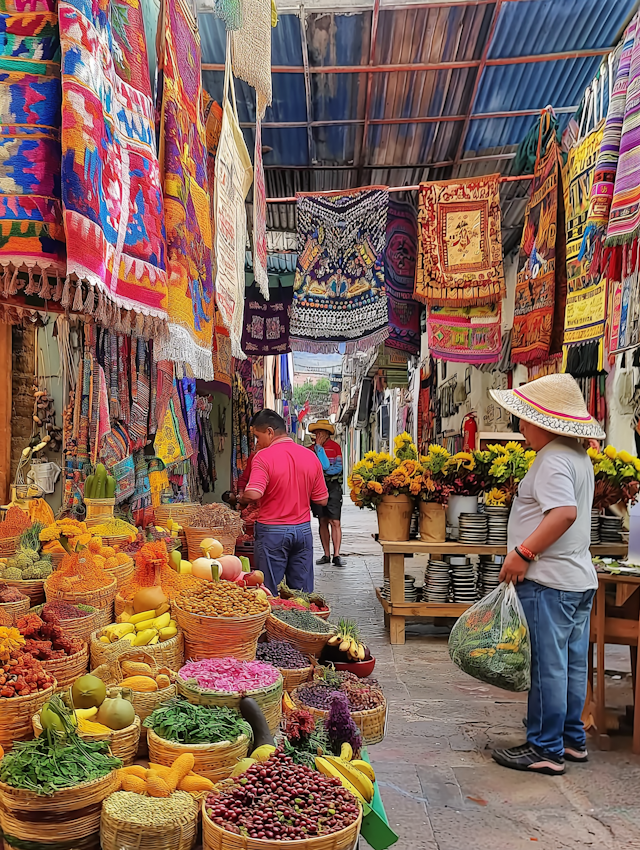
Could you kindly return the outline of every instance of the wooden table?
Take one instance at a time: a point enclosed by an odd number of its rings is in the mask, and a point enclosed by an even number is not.
[[[435,558],[444,555],[505,555],[508,549],[504,546],[459,544],[455,542],[439,543],[428,543],[418,540],[395,542],[379,540],[383,553],[385,578],[389,578],[390,586],[389,601],[383,598],[377,587],[376,594],[384,610],[385,625],[389,627],[391,645],[400,645],[405,643],[405,618],[410,617],[434,617],[457,618],[471,606],[466,604],[452,603],[405,602],[404,593],[405,556],[417,554],[428,555]],[[592,555],[603,557],[607,556],[614,557],[627,556],[627,544],[608,544],[591,546]]]
[[[593,646],[596,646],[596,685],[594,693],[594,710],[596,729],[596,740],[599,748],[609,750],[610,744],[606,723],[605,660],[605,644],[610,643],[629,646],[631,650],[632,668],[634,692],[634,711],[632,752],[640,756],[640,680],[637,655],[640,644],[640,605],[635,605],[632,599],[640,589],[640,576],[622,575],[598,573],[599,582],[591,618],[589,665],[590,682],[593,689]],[[616,595],[614,604],[607,611],[606,604],[606,591],[611,585],[615,586]]]

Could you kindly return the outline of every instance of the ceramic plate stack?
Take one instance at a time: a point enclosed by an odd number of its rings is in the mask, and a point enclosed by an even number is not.
[[[500,546],[505,546],[507,543],[507,531],[509,516],[509,508],[501,506],[485,506],[484,512],[488,519],[488,532],[487,541],[489,545]]]
[[[477,600],[477,591],[473,563],[463,556],[450,556],[453,591],[453,601],[457,603],[472,604]]]
[[[496,589],[500,582],[499,577],[504,559],[503,556],[496,555],[480,556],[479,563],[479,592],[482,597]]]
[[[471,513],[461,513],[459,520],[459,533],[458,542],[461,544],[473,544],[471,545],[485,544],[487,540],[488,526],[488,516],[485,514]]]
[[[449,601],[450,588],[451,582],[450,571],[450,567],[447,562],[435,560],[430,560],[426,572],[422,598],[424,602],[437,603],[445,603]]]
[[[411,576],[405,574],[404,581],[404,590],[405,602],[414,602],[419,601],[420,589],[415,586],[415,579]],[[389,600],[390,598],[390,582],[388,578],[383,579],[384,584],[381,590],[381,594],[384,599]]]
[[[598,510],[592,510],[591,515],[591,545],[600,544],[600,515]]]
[[[622,520],[620,517],[610,516],[602,516],[600,522],[600,541],[602,544],[611,543],[621,543],[622,539],[621,535],[622,529]]]

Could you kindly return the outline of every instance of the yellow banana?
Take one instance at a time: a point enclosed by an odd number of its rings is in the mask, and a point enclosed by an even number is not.
[[[362,802],[365,802],[364,796],[360,792],[351,782],[351,781],[328,761],[328,759],[321,757],[317,757],[315,760],[315,764],[318,771],[329,777],[334,777],[338,778],[343,786],[353,794],[356,798]]]
[[[135,630],[138,632],[144,631],[150,628],[155,628],[155,618],[156,617],[139,622],[135,624]]]
[[[131,643],[133,646],[133,642],[137,639],[137,634],[134,630],[134,632],[125,635],[120,639]]]
[[[112,643],[117,641],[126,635],[135,632],[135,626],[129,622],[117,624],[112,624],[106,627],[105,633]]]
[[[371,765],[367,762],[363,760],[354,760],[350,762],[353,766],[364,774],[373,782],[375,781],[375,774],[374,770]]]
[[[338,770],[359,792],[368,803],[373,799],[374,789],[372,781],[363,773],[353,766],[350,762],[346,762],[338,758],[331,756],[326,756],[326,760]]]
[[[159,630],[167,627],[170,623],[171,619],[171,615],[169,611],[167,611],[160,616],[156,617],[153,621],[153,627]]]
[[[75,709],[75,714],[78,720],[89,720],[96,716],[98,712],[98,707],[94,707],[86,709]]]
[[[147,645],[154,645],[158,643],[159,641],[159,637],[157,633],[151,640],[149,640]]]
[[[174,624],[174,626],[169,626],[159,629],[159,640],[164,641],[169,639],[173,637],[177,634],[177,628]]]
[[[365,646],[359,642],[358,647],[358,660],[363,661],[365,658],[366,653],[365,650]]]
[[[155,618],[156,614],[155,610],[151,610],[143,612],[131,616],[129,622],[135,625],[146,620]]]
[[[347,742],[342,744],[340,754],[340,758],[348,762],[352,761],[353,755],[353,749],[351,745]]]
[[[336,646],[340,644],[342,640],[341,636],[336,635],[332,635],[329,639],[328,641],[328,645],[332,646]]]
[[[101,635],[99,639],[101,643],[106,644],[110,644],[111,642],[108,636],[104,635]]]
[[[340,651],[345,652],[350,648],[351,642],[349,638],[345,638],[340,644],[339,647]]]
[[[145,630],[138,632],[133,641],[132,640],[132,645],[136,646],[140,646],[147,645],[151,642],[152,638],[157,637],[157,632],[154,628],[149,628]]]

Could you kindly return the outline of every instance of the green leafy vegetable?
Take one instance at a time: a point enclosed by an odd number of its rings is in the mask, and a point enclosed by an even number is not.
[[[187,744],[216,743],[224,741],[234,742],[242,734],[252,739],[251,727],[236,710],[226,707],[210,707],[199,705],[194,705],[183,699],[175,698],[164,703],[145,719],[144,726],[153,730],[159,737],[172,742]]]

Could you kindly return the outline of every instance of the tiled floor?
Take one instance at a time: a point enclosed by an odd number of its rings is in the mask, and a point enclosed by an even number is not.
[[[615,850],[640,849],[640,759],[628,753],[628,740],[615,739],[613,752],[598,752],[591,746],[591,762],[586,765],[569,765],[563,777],[546,777],[516,773],[499,768],[490,758],[490,747],[522,742],[526,698],[480,684],[457,669],[449,660],[445,635],[424,624],[408,625],[406,645],[391,647],[384,628],[382,611],[375,597],[374,586],[382,584],[382,561],[379,548],[371,536],[376,527],[375,515],[346,503],[343,518],[346,568],[316,567],[316,586],[329,598],[334,617],[348,616],[357,620],[377,660],[375,674],[383,686],[390,706],[386,739],[370,751],[391,825],[399,835],[398,850],[522,850],[534,846],[544,850]],[[614,697],[621,706],[631,700],[627,675],[612,681]],[[607,658],[607,668],[628,671],[627,655],[613,650]],[[407,571],[421,577],[424,564],[417,558],[407,562]]]

